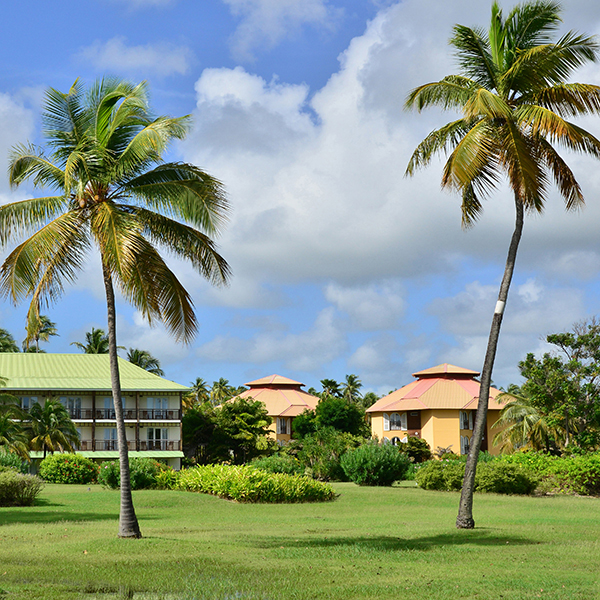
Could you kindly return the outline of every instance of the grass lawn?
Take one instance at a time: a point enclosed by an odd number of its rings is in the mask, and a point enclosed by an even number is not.
[[[0,599],[115,599],[120,597],[201,600],[355,599],[394,598],[427,600],[462,599],[600,599],[600,499],[557,497],[541,498],[476,495],[475,505],[476,530],[455,530],[454,525],[459,496],[454,493],[428,492],[407,485],[391,488],[363,488],[347,483],[334,484],[341,495],[334,503],[295,505],[242,505],[195,493],[164,491],[134,491],[134,499],[144,538],[140,540],[117,539],[118,493],[93,486],[47,485],[34,508],[0,508]]]

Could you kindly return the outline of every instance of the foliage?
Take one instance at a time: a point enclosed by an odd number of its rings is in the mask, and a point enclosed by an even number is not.
[[[109,343],[108,336],[103,329],[92,327],[90,331],[85,333],[85,343],[77,342],[77,341],[70,343],[86,354],[109,354]]]
[[[364,409],[342,398],[338,398],[331,396],[326,396],[319,401],[315,411],[317,428],[332,427],[340,431],[356,435],[365,435],[367,432]]]
[[[465,464],[458,461],[448,460],[433,460],[421,465],[415,474],[415,480],[421,489],[432,490],[455,491],[461,490]]]
[[[330,426],[318,429],[314,434],[307,435],[301,440],[295,441],[288,445],[288,451],[296,456],[305,469],[309,469],[313,477],[320,480],[346,480],[346,476],[340,464],[341,457],[348,449],[358,447],[365,439],[350,434],[338,431]]]
[[[44,483],[39,477],[32,475],[19,473],[11,469],[0,471],[0,506],[29,506],[33,505],[36,497],[44,487]]]
[[[217,425],[216,420],[215,410],[210,402],[204,402],[189,409],[182,415],[182,435],[183,449],[187,458],[193,459],[200,464],[208,464],[218,459],[212,450],[213,434]]]
[[[161,377],[164,376],[164,372],[161,368],[159,360],[151,355],[149,351],[145,350],[130,348],[127,354],[127,360],[132,363],[149,372]]]
[[[136,458],[129,458],[129,463],[131,486],[131,490],[144,489],[155,487],[159,473],[171,469],[164,464],[149,458]],[[104,486],[113,489],[118,489],[120,486],[120,468],[119,461],[108,461],[101,463],[99,471],[98,482]]]
[[[178,472],[171,469],[161,471],[156,475],[155,480],[155,487],[158,489],[164,489],[171,490],[176,488],[178,480]]]
[[[51,483],[74,484],[83,484],[96,483],[99,472],[99,465],[92,460],[79,454],[53,454],[47,456],[42,461],[39,468],[39,476],[46,481]]]
[[[13,337],[6,329],[0,328],[0,352],[19,352],[19,348],[16,342]]]
[[[432,453],[429,445],[426,440],[412,436],[408,436],[406,442],[402,442],[397,448],[403,453],[406,454],[413,463],[420,463],[432,459]]]
[[[282,473],[290,475],[296,475],[303,474],[305,470],[303,466],[297,458],[287,453],[279,453],[266,457],[255,458],[250,464],[254,467],[271,473]]]
[[[17,454],[12,452],[6,452],[0,449],[0,467],[7,467],[22,473],[28,473],[29,465],[27,461]]]
[[[301,439],[308,435],[316,433],[317,428],[316,415],[314,410],[309,409],[305,409],[302,413],[293,419],[292,423],[293,435],[295,439]]]
[[[191,383],[189,392],[185,394],[182,400],[182,405],[184,412],[199,407],[210,399],[210,393],[207,382],[200,377],[197,377],[195,381]]]
[[[79,436],[66,408],[58,399],[50,398],[42,404],[34,403],[29,412],[29,420],[26,424],[25,430],[29,437],[31,448],[35,450],[43,450],[44,458],[49,450],[51,454],[56,451],[65,452],[73,452],[79,445]]]
[[[399,451],[397,447],[387,444],[380,444],[370,441],[354,449],[350,449],[343,454],[340,461],[341,466],[348,478],[359,485],[374,486],[386,486],[405,478],[410,462],[407,456]]]
[[[244,502],[289,503],[330,501],[337,497],[332,487],[327,484],[315,481],[308,477],[290,475],[279,473],[270,473],[247,465],[243,466],[221,465],[208,465],[198,467],[180,472],[178,480],[177,489],[213,494],[223,498]]]
[[[48,316],[44,315],[38,315],[35,311],[29,313],[26,329],[26,337],[23,343],[23,352],[29,351],[40,352],[39,341],[48,342],[50,337],[58,336],[56,324],[50,320]]]

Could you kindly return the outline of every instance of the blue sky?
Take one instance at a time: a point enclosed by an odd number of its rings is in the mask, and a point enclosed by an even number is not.
[[[186,140],[173,148],[169,157],[195,163],[225,182],[232,207],[231,222],[217,242],[234,271],[230,287],[214,290],[183,263],[173,266],[193,294],[201,327],[192,346],[178,346],[160,326],[151,330],[127,304],[119,302],[118,337],[121,345],[148,349],[160,359],[168,377],[185,385],[199,376],[210,382],[224,376],[236,385],[276,372],[319,388],[319,380],[357,373],[367,389],[382,393],[411,381],[411,373],[446,361],[479,371],[514,217],[508,191],[501,188],[486,205],[483,217],[473,230],[461,231],[458,198],[440,190],[441,162],[407,180],[403,174],[412,150],[429,131],[453,118],[435,111],[419,114],[403,112],[402,103],[409,89],[456,71],[447,43],[453,24],[486,25],[490,4],[476,0],[406,0],[402,2],[357,0],[108,0],[43,2],[35,0],[4,7],[0,39],[0,155],[5,156],[12,145],[29,140],[40,142],[39,117],[44,90],[51,86],[66,91],[78,76],[88,83],[105,74],[149,82],[154,111],[175,116],[192,113],[195,125]],[[566,214],[553,192],[544,217],[528,216],[493,377],[497,386],[519,381],[517,364],[528,351],[545,351],[544,336],[600,312],[598,224],[600,220],[600,168],[592,159],[566,155],[584,189],[588,206],[578,214]],[[57,324],[60,336],[44,346],[49,352],[71,352],[92,326],[103,327],[106,321],[98,259],[92,255],[77,283],[47,313]],[[590,0],[569,0],[563,13],[565,29],[600,32],[600,8]],[[22,341],[26,308],[1,301],[0,325]],[[10,191],[5,177],[0,179],[0,203],[35,195],[31,187]],[[591,65],[575,75],[574,80],[600,84],[600,65]],[[582,123],[600,136],[600,118]]]

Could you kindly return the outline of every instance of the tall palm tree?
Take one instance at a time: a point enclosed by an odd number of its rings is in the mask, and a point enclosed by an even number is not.
[[[448,154],[442,177],[442,186],[460,193],[462,197],[462,222],[465,227],[472,226],[483,210],[482,200],[505,179],[513,194],[516,213],[515,225],[492,322],[481,378],[481,390],[475,427],[468,457],[457,522],[459,528],[473,528],[472,506],[475,472],[485,426],[492,372],[500,329],[522,231],[525,212],[542,212],[548,196],[550,179],[554,180],[568,210],[579,208],[585,202],[579,184],[554,145],[600,157],[600,143],[593,135],[565,119],[600,111],[600,86],[566,82],[574,69],[597,58],[598,46],[594,38],[570,32],[553,43],[553,35],[560,23],[560,5],[555,1],[539,0],[517,5],[505,19],[497,3],[493,2],[491,23],[488,31],[455,25],[450,43],[456,51],[460,73],[416,88],[408,96],[405,106],[420,110],[432,106],[460,111],[462,116],[428,135],[414,151],[407,168],[408,176],[429,163],[434,155],[443,152]]]
[[[23,234],[31,235],[11,252],[0,269],[0,291],[15,301],[31,295],[33,308],[56,299],[82,268],[86,253],[95,248],[100,256],[107,307],[107,329],[109,341],[109,359],[119,447],[121,490],[119,537],[137,537],[141,535],[132,500],[126,434],[123,417],[116,334],[115,285],[150,323],[162,321],[178,340],[188,343],[196,333],[197,323],[191,297],[161,256],[159,248],[168,250],[171,255],[189,261],[199,274],[215,284],[226,283],[230,269],[209,236],[217,234],[226,219],[228,205],[221,184],[196,166],[179,162],[163,163],[162,154],[173,140],[183,138],[190,124],[189,118],[154,117],[149,109],[146,83],[134,84],[114,79],[102,79],[86,90],[78,80],[66,94],[52,88],[46,93],[43,120],[47,151],[29,144],[14,147],[9,168],[10,182],[14,187],[29,179],[36,185],[55,190],[56,194],[4,205],[0,209],[0,243],[4,245]]]
[[[160,360],[151,355],[149,351],[145,350],[130,348],[127,354],[127,360],[131,363],[136,365],[144,369],[149,372],[159,376],[164,376],[164,371],[160,368]]]
[[[354,403],[359,403],[362,397],[360,390],[363,386],[363,385],[358,376],[354,374],[350,374],[345,376],[345,382],[342,383],[341,388],[341,392],[342,396],[348,401]]]
[[[210,392],[208,384],[203,378],[197,377],[195,381],[191,383],[190,390],[183,398],[183,407],[186,411],[199,406],[210,399]]]
[[[321,397],[324,398],[328,396],[337,397],[341,396],[340,384],[336,380],[327,378],[320,381],[322,388]]]
[[[26,329],[27,335],[23,343],[23,350],[26,351],[31,347],[32,342],[34,342],[35,351],[40,353],[39,341],[48,342],[50,337],[58,336],[56,324],[50,320],[48,316],[39,314],[39,316],[35,310],[29,313]]]
[[[70,343],[76,347],[86,354],[109,354],[109,338],[104,329],[92,327],[90,331],[85,333],[85,343],[77,342],[78,341]]]
[[[210,393],[210,400],[213,405],[216,406],[223,404],[226,401],[233,397],[234,393],[234,388],[229,385],[229,381],[225,378],[221,378],[217,381],[213,382]]]
[[[24,429],[29,438],[31,448],[35,450],[42,450],[44,458],[47,452],[53,453],[57,451],[64,452],[74,452],[79,445],[79,436],[76,428],[70,417],[67,408],[58,400],[50,398],[42,404],[34,403],[29,412],[29,416]]]
[[[13,337],[6,329],[0,328],[0,352],[19,352],[19,348],[16,342]]]

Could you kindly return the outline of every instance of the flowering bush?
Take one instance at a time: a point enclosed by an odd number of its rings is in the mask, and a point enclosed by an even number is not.
[[[39,476],[46,481],[53,483],[68,484],[83,484],[96,483],[98,477],[99,467],[97,463],[79,454],[50,454],[41,462],[39,470]]]
[[[151,458],[129,458],[131,490],[152,488],[156,486],[157,478],[160,473],[171,469],[165,465]],[[120,486],[120,471],[119,460],[115,461],[108,461],[101,464],[98,478],[98,482],[107,487],[117,490]]]

